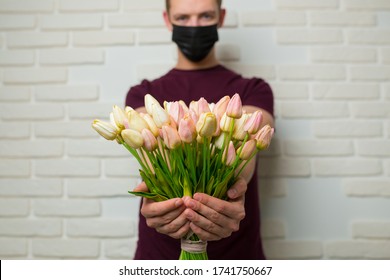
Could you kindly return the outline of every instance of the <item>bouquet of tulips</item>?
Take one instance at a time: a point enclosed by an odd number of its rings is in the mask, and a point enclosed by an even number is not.
[[[210,104],[203,98],[192,102],[187,106],[183,101],[164,102],[163,106],[149,93],[145,97],[145,106],[147,113],[141,113],[129,107],[124,110],[115,105],[110,115],[110,122],[94,120],[92,126],[99,134],[108,140],[115,140],[126,148],[137,160],[141,167],[140,174],[150,192],[129,192],[129,193],[158,201],[162,201],[177,197],[190,196],[197,192],[202,192],[221,199],[227,199],[227,191],[241,173],[247,164],[256,154],[260,150],[266,149],[269,145],[275,129],[267,125],[260,128],[262,120],[261,110],[250,114],[243,112],[240,96],[236,94],[231,98],[227,96],[223,97],[215,104]],[[208,259],[206,248],[207,243],[202,241],[193,233],[189,232],[186,237],[181,239],[181,252],[180,259],[188,260],[195,259],[203,260]]]

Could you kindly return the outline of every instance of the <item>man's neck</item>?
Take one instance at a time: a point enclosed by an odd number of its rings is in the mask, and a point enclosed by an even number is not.
[[[185,70],[196,70],[212,68],[213,67],[219,65],[219,61],[216,58],[215,52],[215,48],[213,48],[207,56],[206,58],[199,62],[193,62],[188,59],[181,53],[179,49],[178,50],[178,61],[175,67],[176,69]]]

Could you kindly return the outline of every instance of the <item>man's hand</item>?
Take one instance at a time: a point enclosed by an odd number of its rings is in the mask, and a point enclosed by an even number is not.
[[[162,202],[156,202],[150,199],[143,198],[141,210],[141,214],[145,217],[147,225],[152,228],[155,228],[157,232],[165,234],[173,238],[178,239],[186,235],[190,228],[190,223],[184,213],[186,207],[184,204],[183,199],[179,198],[170,199]],[[139,191],[148,192],[147,185],[143,182],[135,188],[134,191]]]
[[[184,198],[184,203],[187,208],[183,213],[186,218],[191,221],[190,226],[192,230],[201,240],[206,241],[219,240],[230,236],[233,232],[238,231],[240,222],[245,216],[245,210],[244,206],[245,198],[245,193],[247,189],[247,183],[243,178],[239,178],[233,186],[229,189],[228,193],[229,201],[222,200],[202,193],[195,193],[192,200],[189,196]]]

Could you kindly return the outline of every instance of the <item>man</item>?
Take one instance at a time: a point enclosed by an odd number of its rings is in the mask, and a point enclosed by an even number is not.
[[[227,202],[201,193],[194,194],[193,198],[177,198],[157,203],[144,197],[140,212],[139,237],[135,259],[178,259],[180,252],[180,239],[191,229],[202,241],[208,241],[208,255],[210,259],[264,259],[260,236],[260,220],[257,184],[256,163],[254,159],[247,167],[238,181],[229,189]],[[162,77],[151,82],[145,80],[139,85],[133,87],[129,90],[125,104],[143,112],[144,94],[151,93],[161,104],[164,100],[171,101],[184,100],[187,104],[192,100],[197,100],[203,96],[210,102],[215,102],[226,95],[240,94],[246,112],[263,111],[263,125],[267,123],[273,126],[273,94],[267,83],[260,79],[246,79],[219,64],[216,58],[214,45],[218,38],[217,28],[223,25],[226,11],[221,8],[221,0],[166,0],[167,8],[163,15],[167,27],[172,33],[172,40],[178,45],[178,60],[175,68]],[[142,182],[134,191],[147,191],[146,185]]]

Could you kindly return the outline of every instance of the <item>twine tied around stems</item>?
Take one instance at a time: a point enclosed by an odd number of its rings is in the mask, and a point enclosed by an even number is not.
[[[182,238],[181,241],[181,249],[184,251],[191,253],[202,253],[206,252],[207,245],[207,241],[200,241],[202,240],[197,241],[193,241],[188,239]]]

